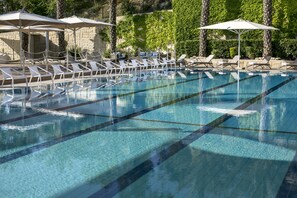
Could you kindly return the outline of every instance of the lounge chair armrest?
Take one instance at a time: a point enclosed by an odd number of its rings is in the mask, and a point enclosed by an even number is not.
[[[24,73],[12,68],[11,69],[12,71],[21,76],[25,76],[25,74]]]
[[[54,75],[52,73],[43,68],[39,66],[37,66],[39,69],[50,75]]]
[[[134,59],[139,65],[141,62],[139,60],[135,59]],[[158,61],[159,61],[159,60],[158,59]]]
[[[113,67],[114,65],[114,68],[120,68],[120,65],[117,64],[113,62],[110,62]]]
[[[108,68],[104,65],[100,63],[96,62],[96,63],[99,67],[99,69],[102,68],[106,69]]]
[[[80,63],[78,63],[79,66],[87,70],[91,71],[91,69],[84,65]]]
[[[65,69],[65,70],[69,72],[73,72],[74,71],[62,65],[59,66]]]
[[[149,65],[153,65],[153,61],[149,59],[147,59],[147,61]]]

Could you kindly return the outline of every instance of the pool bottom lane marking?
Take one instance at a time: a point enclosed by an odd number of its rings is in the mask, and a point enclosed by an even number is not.
[[[227,114],[225,114],[206,125],[187,136],[176,142],[164,149],[149,158],[137,166],[116,179],[108,184],[104,187],[90,196],[92,198],[104,197],[105,198],[112,197],[136,181],[144,175],[158,166],[164,162],[169,158],[186,147],[190,144],[195,141],[221,124],[234,116]],[[253,98],[252,98],[235,108],[234,110],[240,110],[244,109],[278,89],[283,86],[295,79],[297,77],[292,77],[262,93]],[[158,162],[153,164],[152,162]]]
[[[282,198],[297,197],[297,151],[293,159],[290,164],[287,172],[278,191],[276,198]]]
[[[237,81],[233,81],[228,83],[207,89],[200,92],[181,97],[174,100],[170,101],[151,107],[142,110],[137,112],[132,113],[122,117],[120,117],[116,119],[112,119],[109,121],[81,130],[71,133],[55,139],[36,145],[32,146],[16,152],[0,157],[0,164],[2,164],[10,161],[24,156],[41,150],[66,141],[92,132],[115,124],[132,118],[143,114],[157,109],[177,103],[186,100],[218,89],[237,83]],[[247,80],[255,77],[256,76],[252,76],[239,80],[242,81]]]
[[[174,83],[168,84],[163,85],[146,89],[138,90],[138,91],[121,94],[117,95],[113,95],[103,98],[95,100],[77,104],[67,106],[54,109],[50,109],[50,110],[61,111],[73,108],[91,104],[100,102],[108,100],[116,99],[118,97],[122,97],[130,95],[144,92],[148,91],[162,88],[175,85],[181,84],[197,80],[202,79],[207,79],[207,77],[196,78],[182,81]],[[6,120],[0,121],[0,125],[3,124],[7,124],[13,122],[27,119],[43,115],[44,115],[48,114],[44,112],[38,112],[30,115],[20,116],[15,118],[11,118]],[[34,111],[34,107],[29,109],[33,109]]]
[[[290,131],[272,130],[268,130],[252,128],[230,127],[232,126],[218,126],[215,128],[227,129],[243,131],[250,131],[260,133],[260,132],[271,133],[291,134],[293,134],[297,135],[297,131]],[[149,119],[137,118],[133,117],[135,118],[129,118],[132,120],[137,120],[147,122],[165,123],[170,124],[185,125],[202,127],[200,126],[206,126],[206,124],[198,124],[182,122],[169,121],[159,120]],[[121,117],[119,116],[111,116],[99,114],[82,113],[78,112],[73,112],[71,113],[76,113],[80,115],[87,116],[99,117],[116,119]]]

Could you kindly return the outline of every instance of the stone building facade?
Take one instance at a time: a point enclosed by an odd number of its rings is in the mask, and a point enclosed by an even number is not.
[[[101,40],[99,32],[102,30],[102,27],[93,27],[89,28],[82,28],[77,30],[76,34],[77,48],[81,50],[85,50],[89,52],[97,52],[101,53],[105,51],[107,44]],[[10,60],[18,60],[20,56],[20,40],[18,32],[2,32],[0,35],[0,52],[2,55],[4,54],[9,56]],[[46,47],[46,41],[45,32],[35,33],[35,32],[30,34],[30,44],[31,48],[32,56],[40,56],[40,53],[45,51]],[[57,32],[49,32],[49,50],[53,52],[58,52],[58,37]],[[65,40],[67,43],[67,49],[74,49],[74,36],[72,30],[65,29]],[[23,49],[26,51],[28,49]]]

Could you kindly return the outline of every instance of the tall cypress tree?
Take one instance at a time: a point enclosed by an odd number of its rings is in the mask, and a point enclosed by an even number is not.
[[[117,0],[110,0],[110,11],[109,15],[110,19],[110,23],[116,25],[116,17],[117,13],[116,15]],[[117,33],[116,30],[116,26],[112,26],[110,30],[111,42],[111,51],[114,52],[116,51]]]
[[[65,6],[65,4],[64,0],[56,0],[56,5],[57,9],[56,14],[57,19],[64,18]],[[59,32],[58,35],[59,51],[65,51],[66,47],[64,31],[63,32]]]
[[[204,26],[208,25],[209,14],[210,0],[202,0],[202,4],[200,24],[201,27]],[[199,48],[199,56],[206,56],[207,38],[207,30],[200,30]]]
[[[272,24],[272,0],[263,0],[263,19],[264,25],[271,26]],[[272,35],[271,30],[264,30],[263,43],[263,57],[266,56],[271,56],[272,54]]]

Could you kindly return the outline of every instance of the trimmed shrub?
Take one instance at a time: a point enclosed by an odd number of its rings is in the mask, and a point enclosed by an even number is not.
[[[236,46],[237,46],[237,40],[211,40],[207,43],[209,43],[208,52],[210,54],[214,54],[215,56],[215,58],[231,58],[230,55],[230,48]]]
[[[230,48],[229,49],[231,59],[232,58],[237,55],[237,47],[232,47]]]
[[[252,47],[251,46],[247,46],[245,47],[246,57],[250,59],[254,59],[256,57],[255,52],[254,52]]]

